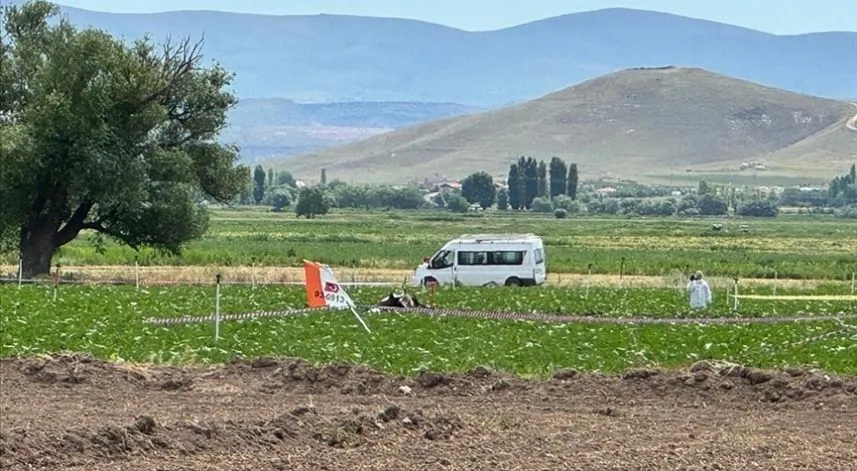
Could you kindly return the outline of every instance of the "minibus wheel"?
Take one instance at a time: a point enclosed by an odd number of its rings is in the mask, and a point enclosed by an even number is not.
[[[516,277],[511,277],[506,280],[505,285],[508,286],[522,286],[522,283],[520,279]]]

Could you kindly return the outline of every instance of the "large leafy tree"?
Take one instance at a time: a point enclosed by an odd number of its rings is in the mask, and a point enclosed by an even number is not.
[[[0,66],[0,203],[0,240],[5,250],[19,248],[25,277],[48,273],[54,252],[86,230],[95,231],[133,247],[150,246],[178,254],[184,243],[203,234],[209,220],[200,200],[229,202],[249,184],[249,169],[236,165],[237,149],[215,142],[216,134],[225,126],[227,110],[236,104],[236,98],[226,90],[233,76],[217,65],[201,68],[200,44],[188,40],[156,46],[145,37],[129,45],[96,29],[77,30],[64,18],[55,18],[59,12],[53,4],[41,0],[3,9]]]
[[[496,188],[494,185],[493,178],[487,173],[483,171],[474,173],[465,178],[461,183],[461,195],[471,204],[477,203],[483,208],[489,208],[494,205],[496,198]]]

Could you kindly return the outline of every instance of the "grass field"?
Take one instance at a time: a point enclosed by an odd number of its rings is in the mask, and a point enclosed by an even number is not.
[[[299,267],[304,258],[322,261],[336,267],[369,270],[411,270],[426,256],[432,255],[448,239],[464,233],[487,232],[532,232],[541,235],[546,242],[548,271],[552,273],[587,273],[590,268],[594,274],[667,276],[681,278],[698,268],[713,277],[819,279],[848,281],[857,268],[857,222],[827,217],[785,216],[776,220],[644,219],[554,218],[549,214],[491,213],[483,217],[470,217],[441,212],[373,212],[339,211],[315,220],[295,219],[293,214],[251,210],[215,210],[208,233],[200,240],[190,243],[181,256],[173,257],[145,249],[139,253],[109,241],[98,247],[91,235],[85,235],[61,249],[54,262],[64,265],[134,265],[135,256],[141,265],[233,266]],[[15,254],[5,254],[6,271],[14,270]],[[713,232],[711,228],[713,222],[725,223],[727,232]],[[739,224],[749,224],[749,234],[738,231]]]
[[[524,375],[547,375],[558,368],[572,367],[582,371],[616,372],[632,366],[683,366],[700,359],[713,358],[762,367],[793,365],[815,366],[838,372],[857,373],[856,331],[819,342],[798,344],[805,339],[842,328],[841,323],[828,321],[740,325],[635,325],[579,324],[557,325],[535,322],[426,317],[401,314],[368,314],[366,319],[374,331],[370,336],[358,325],[350,313],[316,313],[287,318],[222,323],[220,343],[214,343],[212,324],[158,326],[141,323],[143,318],[212,314],[215,306],[211,287],[152,288],[71,286],[61,287],[55,302],[51,287],[37,286],[14,287],[0,285],[0,317],[4,326],[0,356],[29,355],[61,351],[86,351],[100,358],[162,363],[225,362],[238,357],[293,356],[321,363],[342,361],[367,364],[388,372],[409,374],[423,368],[447,371],[463,371],[481,364]],[[725,295],[717,296],[711,309],[704,314],[687,312],[685,295],[675,290],[651,289],[496,289],[440,290],[435,301],[440,307],[550,313],[574,313],[608,317],[638,315],[660,317],[735,316]],[[306,296],[301,287],[235,287],[223,289],[221,303],[224,314],[302,307]],[[854,301],[764,300],[742,300],[739,313],[744,316],[780,316],[801,313],[821,314],[853,311]],[[356,303],[372,304],[388,292],[384,288],[350,289]],[[769,294],[766,288],[758,288],[752,293]]]

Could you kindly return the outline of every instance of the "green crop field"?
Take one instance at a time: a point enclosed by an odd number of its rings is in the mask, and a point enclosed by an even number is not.
[[[580,218],[558,219],[549,214],[491,213],[481,217],[429,211],[410,212],[400,211],[338,211],[314,220],[296,219],[292,213],[242,210],[214,210],[209,232],[202,239],[189,244],[181,256],[175,257],[148,250],[139,253],[109,241],[97,241],[92,235],[86,235],[62,248],[53,262],[65,265],[133,265],[136,257],[141,265],[300,266],[304,258],[322,261],[335,267],[412,269],[426,256],[433,254],[445,241],[463,233],[490,232],[530,232],[542,235],[547,245],[548,270],[553,273],[596,273],[661,276],[700,269],[710,276],[753,278],[778,278],[848,280],[857,268],[857,222],[822,216],[782,216],[775,220],[753,219],[704,219],[650,218],[628,219]],[[16,263],[16,254],[6,254],[2,260],[8,267]],[[713,232],[712,223],[724,223],[724,231]],[[740,224],[748,225],[749,232],[739,231]]]
[[[214,342],[212,324],[158,326],[141,322],[145,318],[213,314],[214,287],[161,287],[136,290],[132,287],[61,286],[55,301],[52,286],[0,286],[1,357],[65,351],[86,351],[100,358],[162,363],[224,362],[237,357],[294,356],[321,363],[340,361],[367,364],[389,372],[408,374],[420,369],[462,371],[480,364],[524,375],[546,375],[558,368],[573,368],[583,371],[615,372],[633,366],[678,366],[710,358],[763,367],[804,365],[842,373],[857,373],[857,333],[855,319],[743,325],[671,325],[551,324],[529,321],[492,320],[391,313],[367,313],[365,318],[374,332],[366,333],[349,312],[319,312],[295,317],[222,322],[220,342]],[[725,294],[716,297],[714,306],[706,313],[688,312],[685,296],[677,290],[647,289],[478,288],[437,291],[435,302],[440,307],[550,313],[559,312],[608,316],[648,315],[657,317],[736,316]],[[235,313],[304,307],[303,287],[226,287],[221,290],[222,313]],[[740,316],[761,316],[853,312],[853,301],[793,300],[742,300]],[[383,288],[351,288],[350,293],[358,304],[373,304],[389,291]],[[851,329],[822,341],[805,340],[844,328]],[[812,294],[836,293],[835,287],[816,289]],[[747,293],[768,294],[770,290],[759,288]]]
[[[313,220],[295,219],[292,214],[244,210],[215,210],[207,236],[188,245],[182,256],[174,257],[146,249],[139,253],[87,235],[63,248],[54,261],[65,265],[129,266],[136,258],[142,265],[299,267],[305,257],[340,267],[375,269],[409,269],[458,234],[484,232],[534,232],[546,240],[549,272],[560,273],[598,273],[663,276],[673,280],[667,288],[596,287],[504,289],[442,289],[434,302],[444,308],[600,316],[705,317],[816,315],[854,313],[857,302],[847,299],[742,299],[735,313],[726,278],[770,277],[827,280],[810,288],[746,285],[740,294],[785,295],[849,295],[851,274],[857,270],[857,223],[825,217],[787,216],[775,220],[554,218],[550,215],[507,213],[461,216],[443,212],[341,211]],[[54,302],[52,286],[0,285],[0,319],[3,325],[0,356],[83,350],[105,359],[117,358],[145,362],[222,362],[237,357],[290,355],[318,362],[345,361],[364,363],[392,372],[407,373],[417,369],[465,370],[479,364],[523,374],[541,375],[563,366],[589,371],[617,371],[630,366],[676,366],[710,357],[756,366],[808,365],[840,372],[857,373],[857,345],[853,329],[819,342],[799,342],[843,328],[842,321],[816,320],[804,322],[739,325],[674,325],[556,324],[449,317],[441,318],[399,314],[366,314],[374,333],[368,335],[349,313],[316,313],[294,317],[223,323],[220,342],[213,342],[213,326],[203,324],[162,326],[141,323],[143,318],[213,314],[213,286],[131,287],[61,286]],[[301,286],[224,286],[222,308],[226,314],[303,307],[305,295]],[[683,286],[685,273],[698,269],[715,278],[714,305],[705,313],[689,312]],[[355,302],[370,305],[378,301],[390,288],[351,288]],[[724,224],[724,231],[712,231],[715,222]]]

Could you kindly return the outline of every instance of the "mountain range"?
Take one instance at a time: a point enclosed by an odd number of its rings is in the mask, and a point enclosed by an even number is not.
[[[282,16],[203,11],[180,11],[144,14],[105,13],[63,7],[71,22],[83,26],[95,26],[132,40],[149,33],[155,41],[178,36],[205,37],[204,54],[237,73],[235,88],[241,98],[285,97],[300,102],[402,101],[452,102],[481,107],[492,107],[531,99],[601,75],[628,68],[672,65],[695,67],[796,92],[832,98],[857,98],[857,32],[827,32],[788,36],[780,36],[729,25],[657,12],[617,8],[570,14],[492,31],[472,32],[414,20],[334,15]]]
[[[311,159],[373,149],[374,155],[351,155],[347,163],[331,156],[331,170],[377,161],[391,168],[404,165],[401,159],[424,141],[458,156],[444,165],[454,175],[474,166],[462,149],[493,153],[542,152],[554,147],[530,144],[525,139],[537,139],[533,133],[494,136],[471,130],[464,134],[475,141],[456,144],[439,135],[425,136],[409,144],[401,137],[453,123],[485,122],[484,116],[525,116],[512,109],[544,109],[545,97],[560,96],[571,86],[633,68],[677,65],[679,70],[706,70],[718,77],[709,81],[740,86],[749,102],[731,101],[731,112],[752,110],[751,102],[767,103],[750,92],[760,85],[831,99],[857,99],[857,32],[827,32],[782,36],[725,24],[650,11],[614,8],[565,15],[492,31],[473,32],[414,20],[336,15],[282,16],[203,11],[126,14],[97,12],[61,6],[63,13],[79,27],[93,26],[132,41],[147,34],[158,43],[168,37],[204,38],[205,60],[216,60],[236,73],[234,88],[241,101],[232,112],[222,140],[240,145],[244,162],[274,162],[309,171]],[[840,144],[801,135],[777,158],[790,159],[792,154],[817,155],[831,162],[841,158]],[[705,151],[714,166],[734,157],[783,151],[786,140],[778,138],[761,145],[718,143],[716,156]],[[685,102],[666,99],[656,114],[636,116],[633,133],[658,123],[651,120],[694,115],[685,108],[701,97],[686,93]],[[554,135],[551,139],[582,147],[561,152],[568,155],[626,155],[632,145],[606,142],[587,148],[577,135]],[[581,120],[590,119],[601,97],[589,94],[587,100],[574,103]],[[412,149],[396,158],[381,157],[379,140]],[[552,118],[529,116],[557,134],[573,131],[548,124]],[[692,142],[683,136],[680,142],[657,142],[675,150]],[[717,107],[717,118],[696,123],[709,126],[730,115]],[[509,145],[504,150],[482,145],[494,138]],[[805,112],[792,95],[779,102]],[[679,133],[657,133],[649,137],[679,139]],[[525,123],[508,123],[507,132],[519,132]],[[604,86],[602,92],[612,97],[622,90]],[[711,93],[727,92],[724,88],[708,84]],[[707,103],[718,99],[708,95],[700,100]],[[835,114],[827,108],[825,119],[832,119]],[[435,158],[425,150],[420,158]],[[765,139],[760,135],[749,135],[748,139]],[[687,136],[705,136],[692,130]],[[839,101],[836,110],[849,106]]]

